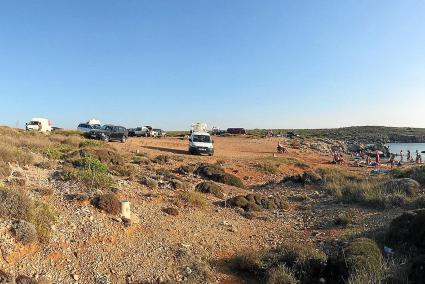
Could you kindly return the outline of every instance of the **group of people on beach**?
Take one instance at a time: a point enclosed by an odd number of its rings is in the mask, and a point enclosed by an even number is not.
[[[406,157],[406,162],[411,163],[415,162],[417,164],[422,164],[422,155],[418,152],[420,151],[416,150],[416,154],[415,159],[414,159],[412,154],[410,150],[407,150]],[[401,165],[404,161],[404,157],[405,157],[403,150],[400,150],[399,155],[400,159],[397,163],[397,165]],[[395,160],[396,154],[391,153],[389,162],[391,165],[393,168],[396,163]]]
[[[416,150],[415,158],[412,154],[410,150],[407,150],[406,156],[402,149],[398,154],[391,153],[389,159],[386,163],[390,164],[391,168],[396,166],[400,167],[404,162],[411,163],[422,164],[422,156],[418,150]],[[358,167],[363,165],[364,166],[380,167],[382,164],[381,155],[383,155],[383,152],[376,150],[374,154],[373,160],[370,154],[362,152],[357,153],[354,159],[354,166]],[[332,164],[343,164],[344,162],[342,151],[332,151],[332,158],[333,156]],[[400,157],[398,161],[395,160],[398,155]]]

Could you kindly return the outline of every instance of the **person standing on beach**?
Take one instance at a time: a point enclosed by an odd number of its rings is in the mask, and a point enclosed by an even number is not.
[[[412,159],[410,150],[407,150],[407,162],[410,162]]]
[[[375,161],[376,163],[376,167],[379,167],[380,165],[380,153],[377,149],[376,154]]]
[[[400,150],[400,162],[403,162],[403,156],[404,158],[403,154],[403,150]]]

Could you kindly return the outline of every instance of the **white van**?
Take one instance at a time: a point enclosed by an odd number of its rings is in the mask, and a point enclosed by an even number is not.
[[[213,142],[210,134],[206,132],[198,132],[192,131],[192,132],[189,138],[189,153],[193,155],[194,154],[207,154],[211,157],[214,153],[214,151]]]
[[[50,132],[52,131],[52,126],[50,120],[45,118],[32,118],[30,122],[28,123],[26,123],[26,130],[29,131]]]

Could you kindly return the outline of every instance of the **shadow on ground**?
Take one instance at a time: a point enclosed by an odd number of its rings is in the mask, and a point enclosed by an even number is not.
[[[150,146],[145,146],[143,147],[148,149],[155,150],[156,150],[164,152],[172,153],[177,154],[188,155],[188,151],[184,150],[169,148],[160,147]]]

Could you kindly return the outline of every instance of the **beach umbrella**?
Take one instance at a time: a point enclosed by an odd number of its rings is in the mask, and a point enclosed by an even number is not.
[[[376,153],[380,155],[385,154],[381,151],[376,151]]]

